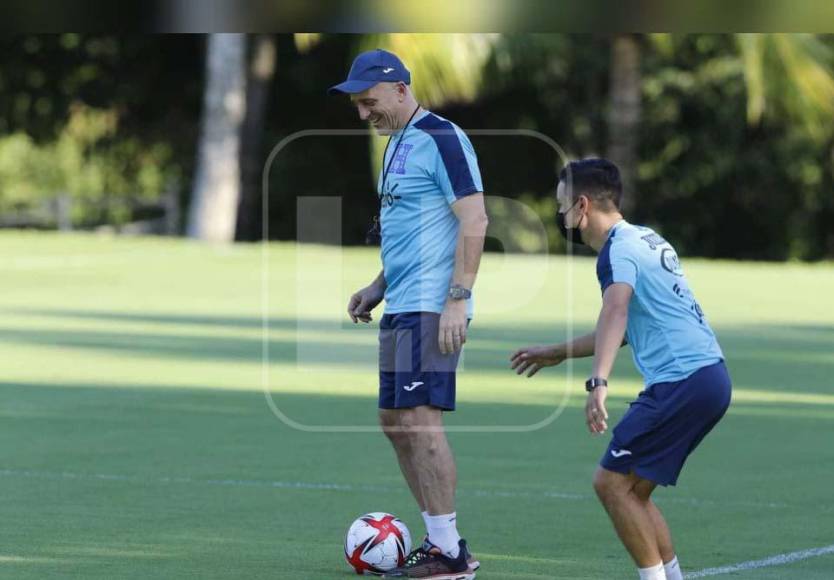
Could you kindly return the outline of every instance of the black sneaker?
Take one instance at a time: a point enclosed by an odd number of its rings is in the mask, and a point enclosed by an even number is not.
[[[460,552],[457,558],[451,558],[443,554],[441,550],[426,540],[421,547],[413,551],[408,557],[404,565],[400,567],[385,573],[383,578],[392,579],[416,578],[431,580],[474,580],[476,575],[467,561],[468,551],[466,541],[462,539],[459,543]]]
[[[473,555],[470,551],[467,542],[461,548],[466,554],[466,560],[469,567],[472,572],[477,571],[480,567],[480,563]]]
[[[473,555],[469,549],[468,542],[465,546],[467,554],[466,559],[471,571],[477,571],[480,567],[480,563]],[[424,544],[430,539],[426,534],[423,539]]]

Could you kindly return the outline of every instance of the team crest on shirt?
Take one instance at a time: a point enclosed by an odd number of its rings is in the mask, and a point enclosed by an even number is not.
[[[403,143],[398,146],[398,147],[394,154],[392,162],[391,172],[402,175],[406,173],[405,165],[409,154],[413,148],[413,144]]]
[[[665,248],[661,253],[660,262],[662,267],[667,271],[677,276],[683,276],[683,271],[678,257],[674,250],[670,248]]]

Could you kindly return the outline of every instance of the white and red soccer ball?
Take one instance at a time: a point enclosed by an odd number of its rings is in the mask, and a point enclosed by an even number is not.
[[[411,552],[411,538],[409,530],[403,522],[391,514],[380,512],[374,512],[363,515],[352,523],[346,535],[345,542],[345,557],[349,565],[359,574],[382,574],[404,564],[406,556]]]

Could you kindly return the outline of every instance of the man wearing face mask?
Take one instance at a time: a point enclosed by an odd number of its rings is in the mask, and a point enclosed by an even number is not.
[[[381,426],[394,448],[403,475],[419,507],[428,533],[423,543],[408,556],[404,565],[385,574],[385,578],[408,578],[472,580],[480,565],[458,532],[455,499],[457,467],[443,427],[443,413],[455,410],[456,368],[473,312],[472,291],[481,258],[487,223],[480,172],[474,148],[463,131],[447,120],[419,106],[411,90],[411,74],[395,54],[379,49],[357,55],[345,81],[329,89],[331,93],[349,94],[361,120],[369,122],[379,134],[389,137],[378,182],[383,270],[372,283],[352,295],[347,310],[352,322],[371,322],[371,311],[384,299],[386,304],[379,335],[379,414]]]
[[[588,245],[598,253],[597,274],[604,302],[594,332],[561,344],[521,348],[511,356],[511,364],[518,374],[534,375],[543,367],[557,365],[568,358],[594,357],[591,376],[587,381],[586,423],[592,435],[606,432],[608,415],[605,404],[609,377],[619,348],[627,343],[632,348],[634,362],[645,381],[645,387],[613,431],[613,437],[594,476],[593,485],[620,538],[636,564],[642,580],[683,580],[667,523],[650,497],[657,485],[675,485],[688,456],[723,416],[731,400],[731,383],[717,340],[687,283],[674,248],[653,230],[627,223],[619,211],[622,188],[616,165],[604,159],[588,159],[567,164],[560,174],[557,192],[559,229],[569,242]]]

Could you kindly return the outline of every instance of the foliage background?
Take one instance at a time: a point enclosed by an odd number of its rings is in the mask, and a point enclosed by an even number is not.
[[[808,53],[830,73],[834,36],[700,34],[696,35],[639,35],[641,115],[636,134],[638,146],[630,220],[656,227],[686,255],[734,259],[815,260],[834,257],[834,124],[824,103],[834,101],[808,60]],[[193,35],[120,35],[66,34],[6,36],[0,39],[0,213],[7,214],[40,206],[61,193],[73,197],[72,221],[78,227],[130,222],[175,183],[182,205],[189,204],[204,80],[205,36]],[[534,129],[552,138],[573,158],[607,154],[612,37],[586,34],[502,34],[463,46],[437,34],[409,40],[410,35],[320,35],[310,39],[282,33],[274,36],[277,58],[262,123],[262,147],[249,150],[261,168],[271,148],[288,134],[305,129],[364,129],[346,99],[327,97],[326,88],[342,79],[356,51],[372,45],[392,45],[407,53],[432,50],[454,62],[468,54],[465,81],[440,74],[430,58],[413,63],[414,85],[434,110],[466,129]],[[301,139],[280,154],[269,172],[269,236],[282,240],[296,239],[296,197],[312,195],[344,196],[343,243],[360,245],[376,207],[374,169],[378,149],[367,136]],[[546,249],[525,225],[511,226],[507,207],[491,204],[494,232],[503,242],[489,241],[490,250],[562,251],[562,245],[552,225],[554,181],[561,162],[549,148],[528,138],[473,137],[488,194],[520,200],[535,210],[549,229]],[[248,209],[255,224],[261,221],[259,202]],[[239,239],[257,239],[260,227],[250,232],[239,232]]]

